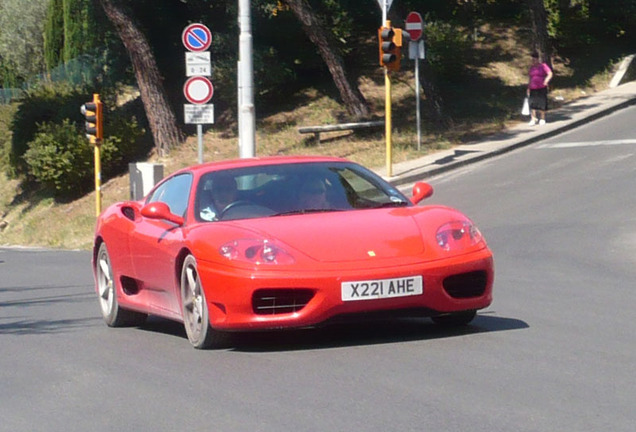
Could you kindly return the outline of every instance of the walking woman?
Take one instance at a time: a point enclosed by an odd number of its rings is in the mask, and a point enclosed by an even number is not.
[[[545,63],[539,61],[539,56],[537,52],[532,52],[532,64],[529,70],[529,82],[527,90],[527,94],[529,98],[529,104],[531,111],[531,119],[528,125],[533,125],[537,124],[542,125],[546,123],[545,118],[545,114],[547,110],[547,102],[548,84],[552,78],[553,74],[549,66]]]

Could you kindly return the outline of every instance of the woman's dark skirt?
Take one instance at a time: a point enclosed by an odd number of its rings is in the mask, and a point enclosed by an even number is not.
[[[539,89],[531,89],[529,99],[529,105],[531,109],[536,110],[547,111],[547,87]]]

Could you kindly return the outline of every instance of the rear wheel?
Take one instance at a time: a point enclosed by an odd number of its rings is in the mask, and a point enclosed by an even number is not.
[[[451,327],[467,325],[474,319],[476,315],[476,311],[472,310],[473,311],[465,311],[447,314],[431,317],[432,321],[437,324],[442,326]]]
[[[200,282],[196,260],[193,255],[188,255],[185,259],[182,267],[181,278],[181,292],[182,308],[184,324],[187,335],[190,342],[195,348],[200,349],[210,348],[219,344],[221,337],[220,333],[211,328],[209,321],[209,313],[206,298]]]
[[[133,326],[142,325],[145,321],[148,315],[123,309],[119,306],[116,289],[110,257],[105,243],[102,243],[99,249],[96,262],[96,279],[99,302],[103,318],[107,325],[111,327]]]

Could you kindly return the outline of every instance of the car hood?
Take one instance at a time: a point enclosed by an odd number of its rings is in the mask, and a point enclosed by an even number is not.
[[[413,217],[413,208],[400,208],[398,209],[383,209],[320,213],[246,220],[239,222],[243,227],[257,232],[263,237],[279,241],[315,260],[323,262],[341,262],[373,259],[410,257],[424,253],[425,244],[417,219]]]

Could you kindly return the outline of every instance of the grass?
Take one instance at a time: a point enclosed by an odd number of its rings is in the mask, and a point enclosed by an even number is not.
[[[470,141],[485,139],[490,135],[523,120],[518,114],[525,89],[529,50],[522,48],[523,33],[519,29],[484,25],[477,34],[474,44],[474,58],[462,79],[444,87],[446,115],[452,119],[450,128],[440,128],[427,121],[423,105],[422,149],[418,152],[415,119],[415,79],[411,64],[392,78],[392,99],[394,126],[392,154],[394,163],[413,159],[434,151]],[[321,143],[313,143],[313,134],[301,135],[296,131],[299,126],[341,123],[347,115],[332,95],[313,87],[288,97],[284,104],[268,105],[269,112],[257,110],[256,155],[306,154],[330,155],[348,158],[371,168],[385,167],[386,147],[383,128],[353,133],[346,131],[321,134]],[[20,190],[20,183],[0,173],[0,245],[40,246],[69,249],[87,249],[91,247],[96,213],[95,192],[73,202],[62,204],[37,194],[27,194]],[[577,59],[576,63],[557,56],[554,60],[555,75],[552,106],[557,106],[607,87],[614,64],[606,58]],[[204,137],[204,161],[212,161],[238,157],[238,139],[232,126],[215,125],[207,128]],[[369,74],[359,77],[358,85],[370,105],[375,118],[384,118],[384,73],[379,67],[372,67]],[[197,136],[191,136],[184,144],[162,159],[152,155],[148,161],[164,164],[164,173],[168,174],[180,168],[196,163],[198,159]],[[102,187],[103,198],[102,207],[129,198],[128,176],[124,175],[107,181]]]

